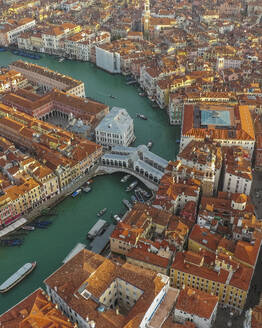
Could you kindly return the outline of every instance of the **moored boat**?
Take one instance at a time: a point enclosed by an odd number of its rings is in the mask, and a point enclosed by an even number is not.
[[[91,240],[102,232],[105,227],[107,223],[105,220],[99,219],[96,223],[90,230],[87,235],[87,239],[90,239]]]
[[[127,192],[132,190],[137,186],[138,182],[139,181],[133,181],[126,189]]]
[[[81,193],[81,189],[77,189],[77,190],[73,192],[71,196],[74,197],[75,197],[79,194]]]
[[[150,150],[152,148],[153,144],[152,140],[151,142],[150,140],[147,144],[147,148]]]
[[[86,193],[90,192],[92,189],[91,187],[87,186],[85,187],[83,187],[82,190]]]
[[[33,226],[23,226],[22,229],[28,231],[34,231],[35,229],[35,227]]]
[[[105,209],[100,210],[97,214],[98,217],[103,216],[107,210],[107,208],[103,208]]]
[[[180,139],[176,139],[176,143],[179,144],[180,143]]]
[[[132,205],[128,200],[124,199],[123,198],[122,202],[129,210],[132,209]]]
[[[137,201],[137,199],[135,195],[132,195],[131,198],[132,203],[135,204]]]
[[[144,203],[144,199],[140,191],[139,190],[135,190],[135,195],[139,202],[140,202]]]
[[[123,183],[127,181],[131,176],[132,175],[128,174],[124,176],[120,181]]]
[[[147,117],[146,116],[142,114],[136,113],[136,117],[141,118],[139,119],[147,120]]]
[[[43,229],[47,229],[47,225],[45,224],[40,223],[42,222],[38,222],[34,224],[35,229],[36,228]]]
[[[113,216],[113,220],[117,223],[122,222],[122,219],[116,214],[114,215]]]
[[[62,62],[66,59],[62,57],[57,60],[60,62]]]
[[[4,293],[8,291],[12,288],[22,280],[31,272],[33,271],[33,270],[36,266],[36,262],[32,262],[34,263],[28,263],[24,264],[21,268],[8,278],[5,282],[0,285],[0,293]]]

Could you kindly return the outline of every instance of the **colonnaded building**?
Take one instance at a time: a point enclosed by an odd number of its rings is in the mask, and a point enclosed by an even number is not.
[[[207,138],[219,142],[223,146],[241,146],[250,151],[252,157],[255,144],[255,134],[251,115],[248,106],[238,106],[220,105],[199,104],[197,105],[185,105],[184,108],[181,136],[180,151],[193,140],[197,140],[201,141]]]

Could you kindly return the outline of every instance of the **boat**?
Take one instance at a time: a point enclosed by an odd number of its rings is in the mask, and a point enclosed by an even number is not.
[[[145,93],[141,92],[140,91],[139,96],[140,96],[144,97],[145,95]]]
[[[110,94],[109,97],[113,99],[117,99],[117,97]]]
[[[29,52],[27,52],[23,50],[20,49],[16,50],[12,50],[12,52],[13,54],[29,58],[34,59],[39,59],[42,57],[38,54]]]
[[[92,189],[91,187],[87,186],[85,187],[83,187],[82,190],[86,193],[90,192]]]
[[[62,57],[57,60],[60,62],[62,62],[66,59]]]
[[[105,209],[100,210],[97,214],[98,217],[103,216],[107,210],[107,208],[103,208]]]
[[[117,223],[122,222],[122,219],[116,214],[114,215],[113,216],[113,220]]]
[[[141,188],[139,188],[140,193],[145,197],[148,198],[152,197],[151,196],[151,194],[145,190]]]
[[[152,148],[153,142],[151,141],[150,140],[147,144],[147,148],[150,150]]]
[[[136,117],[141,118],[139,119],[147,120],[147,117],[142,114],[136,113]]]
[[[135,195],[138,201],[144,203],[144,199],[140,191],[139,190],[135,190]]]
[[[44,225],[47,226],[53,223],[51,222],[53,221],[36,221],[36,224]]]
[[[180,139],[176,139],[176,143],[179,144],[180,144]]]
[[[128,200],[124,199],[123,198],[122,202],[129,210],[132,209],[132,205]]]
[[[6,48],[0,47],[0,52],[3,52],[7,50]]]
[[[127,192],[132,190],[137,186],[138,182],[139,181],[133,181],[126,189]]]
[[[16,240],[12,240],[9,246],[21,246],[23,242],[23,241],[19,239],[14,239]]]
[[[133,79],[134,80],[130,80],[126,82],[126,85],[130,85],[138,83],[137,82],[137,81]]]
[[[36,262],[32,262],[34,263],[27,263],[25,264],[17,271],[3,283],[0,286],[0,292],[3,293],[7,292],[8,291],[25,278],[28,274],[32,272],[36,266]]]
[[[71,196],[74,197],[75,197],[79,194],[81,193],[81,189],[77,189],[77,190],[73,192]]]
[[[28,231],[34,231],[35,229],[35,227],[33,226],[23,226],[22,229]]]
[[[137,201],[137,199],[135,195],[132,195],[131,198],[132,203],[135,204]]]
[[[123,183],[127,181],[131,176],[132,175],[128,174],[124,176],[120,181]]]
[[[36,228],[43,229],[47,229],[47,225],[45,224],[40,223],[42,222],[38,222],[34,224],[35,229]]]
[[[90,239],[91,240],[95,237],[101,233],[107,224],[107,222],[105,220],[99,219],[96,223],[90,230],[87,235],[87,239]]]

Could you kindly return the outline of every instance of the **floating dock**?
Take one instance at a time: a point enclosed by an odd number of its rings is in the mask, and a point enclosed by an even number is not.
[[[114,231],[115,227],[116,226],[112,224],[108,226],[108,227],[102,235],[96,237],[90,245],[90,250],[98,254],[102,254],[101,253],[105,248],[108,245],[110,236],[113,231]]]

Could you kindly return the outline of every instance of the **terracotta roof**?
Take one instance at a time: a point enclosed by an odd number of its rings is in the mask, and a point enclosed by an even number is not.
[[[89,320],[94,320],[99,328],[123,328],[130,320],[134,320],[139,314],[144,314],[147,310],[154,298],[165,284],[160,276],[150,270],[146,270],[136,266],[126,263],[122,265],[115,264],[99,255],[84,249],[61,267],[45,280],[45,283],[53,289],[56,289],[59,296],[63,298],[67,304],[83,318],[89,317]],[[116,315],[115,311],[109,309],[102,312],[96,311],[100,303],[95,301],[95,298],[100,296],[103,291],[105,291],[112,281],[118,278],[129,283],[143,291],[143,293],[127,314],[126,316],[120,314]],[[93,293],[94,297],[87,299],[82,296],[78,291],[81,286],[89,291]],[[138,318],[142,319],[142,315]]]
[[[38,289],[19,303],[9,310],[0,316],[0,322],[2,328],[27,328],[31,327],[44,328],[50,327],[59,328],[73,328],[74,326],[60,311],[56,309],[54,304],[47,300],[45,293],[42,289]]]
[[[207,228],[201,227],[197,224],[195,224],[189,236],[189,240],[191,240],[200,244],[207,248],[211,251],[215,252],[216,251],[219,244],[219,242],[221,239],[223,237],[215,233],[211,233]]]
[[[175,306],[175,309],[186,312],[186,313],[198,316],[198,317],[203,318],[210,319],[216,308],[218,304],[218,297],[204,292],[196,289],[186,287],[183,289],[181,289]]]

